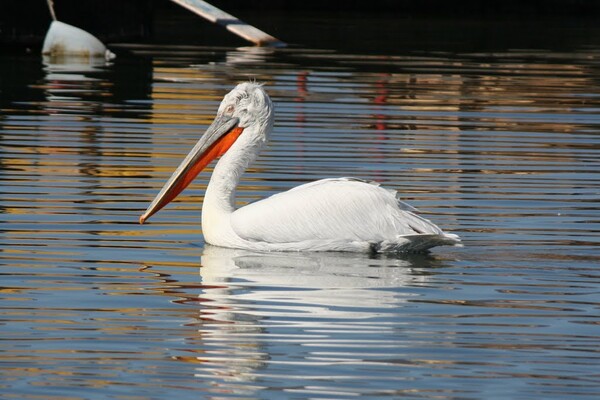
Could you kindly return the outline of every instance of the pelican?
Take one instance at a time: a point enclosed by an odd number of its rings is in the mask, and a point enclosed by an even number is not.
[[[414,208],[400,200],[395,191],[385,189],[377,184],[353,178],[341,178],[325,179],[301,185],[292,189],[236,209],[236,190],[242,174],[254,160],[268,139],[273,127],[274,107],[262,85],[248,81],[238,85],[223,98],[215,119],[140,218],[141,224],[181,193],[214,158],[221,157],[215,166],[205,193],[202,209],[202,227],[206,243],[216,246],[259,251],[335,251],[358,252],[421,252],[440,245],[461,245],[457,235],[444,232],[432,222],[417,215]]]

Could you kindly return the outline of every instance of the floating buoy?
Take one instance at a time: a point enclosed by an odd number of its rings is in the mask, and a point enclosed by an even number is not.
[[[44,40],[42,51],[42,55],[55,56],[64,56],[99,57],[104,57],[107,61],[116,57],[99,39],[87,32],[74,26],[55,20],[51,24]]]

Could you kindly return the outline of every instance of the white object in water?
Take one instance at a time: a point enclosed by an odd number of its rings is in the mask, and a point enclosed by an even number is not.
[[[199,0],[171,0],[174,2],[202,17],[212,22],[223,26],[231,32],[243,38],[260,46],[267,46],[282,47],[287,45],[278,39],[262,31],[257,28],[246,23],[205,1]]]
[[[104,57],[107,61],[116,57],[99,39],[87,32],[74,26],[58,21],[53,21],[46,35],[43,46],[42,54],[52,56],[73,55],[87,57]]]

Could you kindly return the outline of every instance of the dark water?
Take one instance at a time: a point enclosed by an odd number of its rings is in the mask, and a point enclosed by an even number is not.
[[[121,56],[111,65],[60,65],[44,63],[38,56],[1,56],[0,102],[0,396],[8,398],[198,398],[291,399],[320,398],[532,399],[595,398],[600,390],[600,276],[598,272],[600,169],[600,47],[587,45],[568,50],[517,49],[489,52],[403,52],[380,55],[299,48],[279,49],[199,47],[165,47],[132,45],[114,48]],[[402,258],[339,254],[259,254],[204,246],[200,222],[201,202],[210,168],[175,203],[141,227],[136,219],[212,119],[221,97],[238,82],[252,79],[264,82],[276,105],[276,126],[271,145],[244,177],[239,194],[240,205],[311,180],[334,176],[354,176],[378,181],[403,193],[404,198],[445,229],[461,235],[465,248],[440,248],[427,255]]]

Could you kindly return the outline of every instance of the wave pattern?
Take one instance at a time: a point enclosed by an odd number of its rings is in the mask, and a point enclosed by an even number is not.
[[[593,398],[599,390],[598,280],[600,83],[598,49],[590,47],[575,52],[529,51],[477,54],[415,54],[404,56],[366,56],[308,49],[217,48],[187,47],[178,49],[129,45],[123,49],[133,54],[112,65],[39,65],[39,58],[0,58],[5,73],[0,104],[0,254],[1,394],[22,398],[174,397],[179,398],[438,398]],[[137,226],[138,217],[211,120],[222,96],[237,82],[252,79],[264,82],[276,105],[276,127],[271,144],[243,179],[239,193],[239,206],[307,181],[332,176],[350,176],[377,181],[402,193],[405,199],[446,230],[462,236],[466,247],[402,259],[339,254],[260,254],[209,247],[203,244],[200,223],[201,203],[210,168],[172,205],[155,216],[149,225]],[[22,62],[23,71],[6,66]]]

